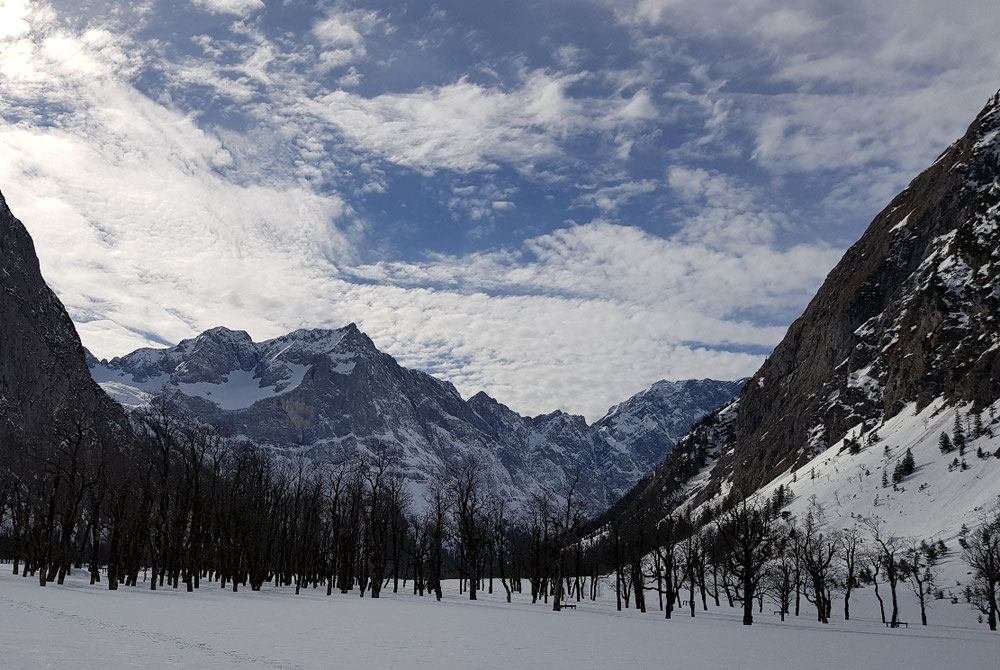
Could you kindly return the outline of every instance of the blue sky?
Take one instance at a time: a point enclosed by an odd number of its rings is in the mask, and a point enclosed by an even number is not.
[[[891,197],[956,138],[1000,83],[1000,12],[992,1],[849,0],[599,0],[403,3],[207,0],[144,2],[0,0],[0,189],[35,237],[45,276],[66,304],[88,348],[107,358],[142,346],[172,343],[218,324],[247,330],[258,340],[299,327],[337,327],[353,321],[401,362],[451,380],[466,397],[482,389],[525,414],[565,409],[596,419],[612,404],[662,378],[734,378],[753,373],[847,247]]]

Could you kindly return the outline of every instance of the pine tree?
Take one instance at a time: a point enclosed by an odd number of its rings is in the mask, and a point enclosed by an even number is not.
[[[939,449],[944,455],[953,451],[954,447],[951,440],[949,436],[946,432],[942,432],[939,439]]]
[[[915,471],[915,461],[911,449],[908,448],[903,456],[897,463],[894,469],[893,476],[893,483],[897,484]]]
[[[981,413],[977,412],[974,417],[973,430],[973,434],[974,438],[979,438],[985,435],[986,432],[984,426],[981,416]]]
[[[955,416],[952,443],[958,448],[960,455],[964,455],[966,444],[966,440],[965,433],[960,420],[959,412],[956,411]]]

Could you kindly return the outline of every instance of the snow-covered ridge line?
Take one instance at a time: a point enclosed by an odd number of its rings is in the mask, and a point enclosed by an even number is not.
[[[286,394],[299,386],[310,368],[322,360],[330,360],[332,371],[349,376],[354,368],[353,352],[337,350],[346,333],[355,327],[351,325],[337,330],[298,330],[277,338],[255,343],[246,332],[217,327],[167,349],[142,349],[125,356],[103,361],[90,360],[91,375],[105,391],[121,404],[134,407],[146,404],[152,395],[162,392],[179,392],[187,396],[202,398],[225,410],[246,409],[261,400]]]

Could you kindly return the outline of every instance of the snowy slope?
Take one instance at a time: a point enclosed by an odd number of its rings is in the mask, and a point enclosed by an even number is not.
[[[956,413],[965,427],[971,406],[947,406],[940,398],[918,412],[912,403],[877,428],[864,432],[858,429],[849,432],[864,445],[859,454],[851,454],[841,440],[805,465],[776,479],[760,490],[758,497],[766,500],[780,484],[791,488],[796,497],[787,508],[795,517],[804,518],[813,497],[822,507],[832,528],[848,528],[859,523],[860,518],[878,517],[883,520],[894,536],[919,541],[942,540],[955,551],[958,547],[957,539],[963,526],[975,527],[985,514],[1000,507],[1000,420],[989,422],[990,410],[984,410],[985,425],[993,434],[969,440],[963,457],[957,450],[945,455],[938,449],[941,432],[952,434]],[[916,470],[897,485],[893,485],[893,470],[909,448],[916,462]],[[949,575],[961,579],[967,568],[956,559],[949,566]],[[966,463],[967,469],[951,466],[955,458]],[[1000,409],[999,402],[992,406],[993,414]],[[882,486],[884,472],[888,485]]]
[[[866,430],[859,426],[849,431],[848,435],[800,467],[789,470],[759,489],[751,498],[760,503],[768,501],[780,485],[791,491],[795,498],[783,509],[802,522],[812,506],[818,505],[827,524],[833,529],[848,529],[862,524],[862,519],[879,518],[892,535],[903,541],[941,540],[956,552],[962,526],[975,527],[986,513],[1000,509],[1000,419],[990,419],[1000,411],[1000,400],[980,414],[988,435],[969,439],[963,457],[957,449],[944,455],[938,446],[941,434],[953,435],[956,413],[965,432],[971,432],[974,414],[970,405],[949,405],[939,398],[918,412],[913,402],[895,416]],[[914,472],[894,486],[894,468],[909,448],[917,465]],[[690,479],[682,495],[685,500],[696,499],[714,462],[709,462],[700,474]],[[947,582],[964,581],[967,568],[954,553],[945,562]],[[697,515],[706,505],[719,505],[730,490],[727,484],[720,493],[692,508]],[[856,439],[862,449],[853,455],[845,442]]]

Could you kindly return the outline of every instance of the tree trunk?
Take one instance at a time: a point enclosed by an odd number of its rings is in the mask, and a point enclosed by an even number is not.
[[[880,606],[881,620],[884,625],[886,623],[885,608],[884,602],[881,596],[879,591],[877,579],[873,578],[874,593],[878,601]]]
[[[753,605],[753,584],[748,574],[744,580],[742,597],[743,599],[743,625],[750,626],[753,622],[753,615],[752,611]],[[746,573],[750,573],[748,569]]]
[[[891,623],[891,627],[896,628],[898,625],[898,605],[896,584],[894,582],[890,582],[892,608]]]

